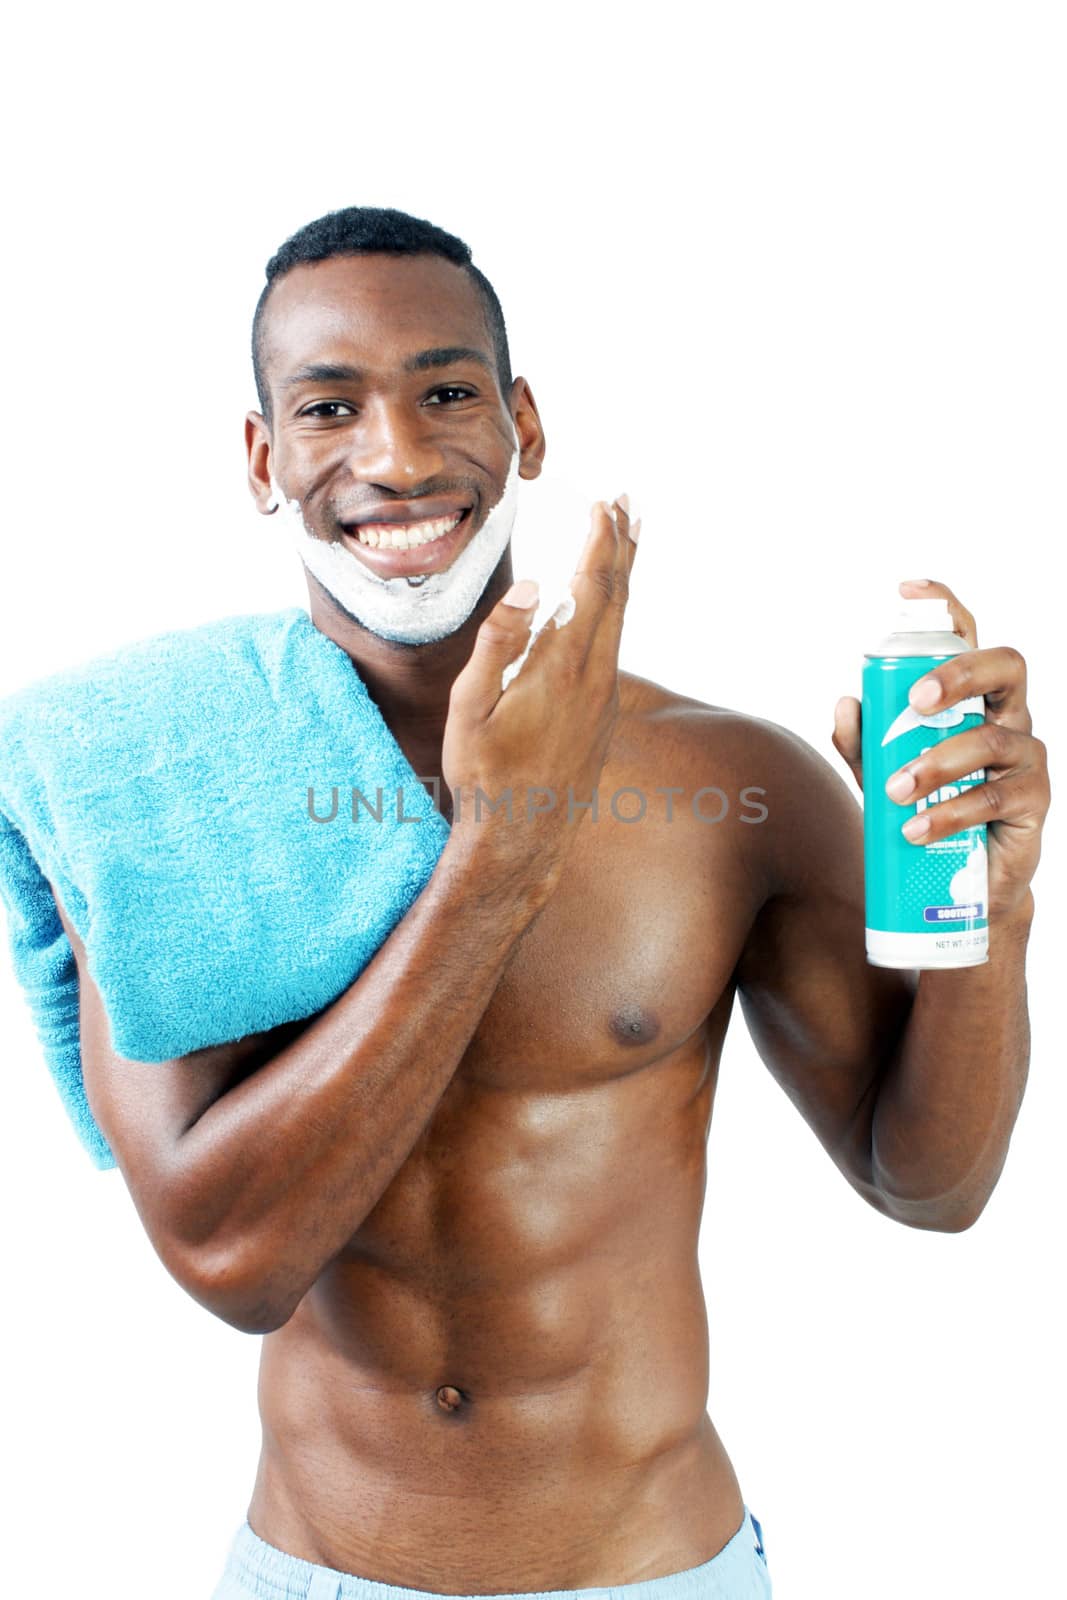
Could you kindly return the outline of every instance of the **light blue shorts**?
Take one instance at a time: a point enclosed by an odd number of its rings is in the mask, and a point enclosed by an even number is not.
[[[430,1591],[391,1585],[320,1566],[287,1554],[259,1538],[245,1521],[234,1537],[223,1576],[211,1600],[457,1600],[457,1596],[442,1596]],[[717,1555],[702,1565],[658,1578],[613,1586],[497,1596],[497,1600],[767,1600],[772,1592],[760,1524],[746,1507],[741,1527]]]

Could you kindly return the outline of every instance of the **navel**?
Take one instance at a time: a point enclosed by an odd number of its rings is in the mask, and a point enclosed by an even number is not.
[[[442,1385],[436,1391],[436,1401],[439,1408],[446,1412],[454,1412],[460,1409],[464,1402],[465,1397],[462,1391],[451,1385]]]

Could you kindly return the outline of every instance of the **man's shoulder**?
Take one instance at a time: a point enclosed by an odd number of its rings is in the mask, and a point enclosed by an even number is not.
[[[653,746],[687,751],[695,759],[748,757],[785,774],[797,770],[813,759],[823,760],[804,739],[785,726],[741,709],[707,702],[632,673],[620,672],[620,721],[633,737],[639,735]]]
[[[198,674],[209,660],[229,651],[263,648],[307,616],[300,607],[292,607],[281,611],[228,615],[191,626],[132,637],[105,651],[25,682],[0,697],[0,722],[12,723],[47,709],[60,713],[65,708],[90,707],[136,689],[143,698],[155,678],[168,688],[178,689],[184,677],[196,688]]]
[[[834,839],[862,828],[862,802],[859,792],[845,774],[796,731],[772,720],[736,708],[709,703],[630,673],[620,673],[620,714],[614,749],[621,759],[644,775],[661,774],[653,781],[697,790],[714,785],[763,809],[767,826],[759,829],[760,849],[774,860],[790,858],[800,839],[815,857]]]

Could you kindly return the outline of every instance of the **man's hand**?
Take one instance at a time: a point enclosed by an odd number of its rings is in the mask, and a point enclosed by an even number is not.
[[[550,621],[538,632],[516,677],[502,689],[502,671],[526,649],[535,598],[521,610],[501,599],[480,626],[470,659],[452,684],[442,754],[443,777],[454,798],[456,813],[451,836],[476,848],[491,873],[495,866],[520,885],[554,887],[575,831],[600,775],[618,711],[618,653],[639,524],[631,526],[626,496],[609,507],[605,501],[594,505],[591,529],[570,587],[576,608],[563,628]],[[510,795],[513,821],[491,809]],[[547,791],[556,798],[550,805],[536,791]]]
[[[955,798],[928,807],[904,827],[904,836],[920,844],[947,837],[965,827],[987,824],[990,919],[1008,916],[1024,904],[1040,856],[1042,827],[1051,801],[1046,745],[1034,736],[1026,699],[1026,662],[1020,653],[1009,646],[978,650],[975,620],[943,583],[909,580],[899,586],[908,597],[943,597],[950,608],[954,629],[972,648],[920,677],[910,691],[910,704],[922,714],[945,708],[973,695],[985,696],[986,724],[947,738],[891,775],[885,791],[896,802],[912,806],[916,800],[977,769],[984,768],[987,779]],[[845,696],[837,702],[832,740],[862,789],[860,701]]]

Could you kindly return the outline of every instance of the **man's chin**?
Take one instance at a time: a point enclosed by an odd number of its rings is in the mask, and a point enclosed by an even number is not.
[[[306,574],[313,591],[336,616],[345,623],[359,629],[361,633],[377,640],[398,652],[416,650],[425,644],[439,642],[439,639],[413,640],[395,637],[391,632],[380,631],[348,607],[341,597],[328,587],[304,565]],[[452,632],[458,631],[461,623]],[[384,622],[380,627],[388,627]],[[441,634],[442,639],[449,634]]]

